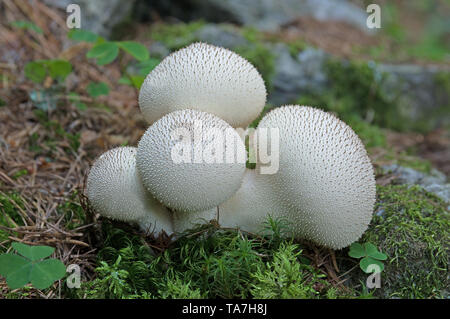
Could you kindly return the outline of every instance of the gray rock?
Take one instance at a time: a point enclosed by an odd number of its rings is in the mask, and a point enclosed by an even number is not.
[[[357,27],[367,32],[371,32],[366,25],[366,21],[368,14],[362,9],[351,3],[346,0],[242,0],[189,0],[193,13],[185,18],[203,18],[213,22],[220,22],[229,21],[248,26],[252,26],[264,31],[273,31],[277,30],[284,24],[288,23],[298,17],[305,16],[311,16],[319,20],[326,21],[344,21]],[[173,11],[177,11],[174,7]]]
[[[213,45],[224,47],[230,49],[241,46],[246,46],[250,43],[236,30],[230,25],[225,25],[207,24],[195,33],[196,38],[197,38],[201,41],[206,42]]]
[[[325,62],[328,58],[327,54],[322,50],[311,48],[307,48],[299,53],[294,58],[286,45],[279,43],[273,46],[273,53],[276,57],[275,68],[275,74],[272,80],[273,87],[273,91],[268,100],[275,105],[291,103],[298,98],[304,93],[313,91],[316,92],[322,90],[326,85],[327,78],[323,68]]]
[[[117,0],[94,0],[96,1],[88,0],[44,0],[45,3],[51,6],[65,10],[69,4],[77,4],[80,6],[81,14],[81,28],[86,29],[103,36],[108,37],[113,27],[130,15],[134,4],[136,0],[129,0],[125,1]]]
[[[432,170],[430,175],[420,172],[408,167],[404,167],[397,164],[391,164],[382,166],[383,171],[386,173],[390,172],[396,175],[395,182],[400,184],[415,185],[419,185],[429,192],[434,194],[440,198],[445,202],[450,204],[450,183],[447,183],[447,179],[445,175],[441,172],[435,169]]]
[[[376,70],[387,75],[386,79],[382,83],[382,88],[386,96],[396,102],[402,115],[413,123],[419,121],[428,128],[443,127],[450,125],[450,112],[445,116],[438,116],[434,113],[445,106],[449,106],[449,98],[448,93],[440,94],[440,89],[435,80],[438,73],[443,71],[443,67],[431,66],[409,65],[398,65],[380,64],[376,66]]]
[[[157,56],[155,57],[163,58],[168,55],[170,54],[170,50],[163,44],[160,42],[156,41],[154,42],[153,42],[149,48],[149,52],[152,57]]]

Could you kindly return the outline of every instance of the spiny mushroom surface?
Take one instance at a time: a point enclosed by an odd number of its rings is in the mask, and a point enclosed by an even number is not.
[[[145,119],[151,124],[166,114],[176,110],[187,109],[196,109],[214,114],[227,122],[234,127],[246,127],[261,113],[266,101],[266,91],[263,79],[252,64],[237,54],[229,50],[204,43],[194,43],[168,56],[148,74],[140,90],[139,99],[139,105]]]
[[[169,235],[173,232],[171,216],[171,213],[164,207],[146,191],[142,184],[136,169],[136,157],[137,149],[133,147],[119,147],[108,151],[101,155],[94,163],[89,173],[87,180],[87,196],[92,206],[97,213],[110,218],[122,221],[139,224],[142,229],[147,232],[153,232],[158,235],[163,230]]]
[[[137,166],[144,185],[161,203],[174,210],[184,212],[196,212],[210,209],[220,204],[232,196],[240,187],[245,170],[245,161],[246,157],[244,144],[236,130],[217,116],[196,110],[182,110],[167,114],[148,128],[138,144]]]
[[[280,203],[272,191],[270,183],[270,175],[262,175],[257,173],[256,170],[247,169],[241,186],[237,192],[229,199],[217,207],[202,212],[188,213],[174,212],[174,230],[177,232],[182,232],[198,224],[202,224],[212,219],[216,219],[221,227],[230,228],[239,228],[245,231],[255,233],[261,231],[269,215],[275,218],[283,217],[280,208]]]
[[[309,107],[292,105],[278,108],[265,115],[258,126],[258,131],[262,128],[279,128],[279,170],[270,177],[273,192],[280,198],[285,218],[292,223],[295,236],[306,238],[319,244],[335,249],[343,248],[358,240],[367,228],[372,216],[376,191],[373,168],[364,146],[354,131],[346,124],[331,114]],[[257,169],[262,165],[257,164]]]

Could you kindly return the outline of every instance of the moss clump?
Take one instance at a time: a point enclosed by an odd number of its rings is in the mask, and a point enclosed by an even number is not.
[[[386,97],[382,90],[382,85],[386,78],[384,74],[378,73],[374,67],[369,63],[345,62],[330,60],[325,64],[325,70],[328,79],[329,85],[325,92],[304,94],[297,102],[299,104],[310,105],[324,108],[328,111],[336,112],[345,122],[357,116],[362,119],[367,119],[373,124],[378,126],[392,128],[398,130],[403,130],[407,128],[407,122],[403,120],[396,105],[395,99],[391,100]]]
[[[386,147],[387,145],[386,136],[382,129],[375,125],[369,123],[356,116],[349,118],[346,122],[357,134],[361,139],[367,148],[378,147]]]
[[[313,288],[320,284],[324,286],[329,285],[324,279],[320,279],[326,276],[309,266],[298,262],[298,258],[301,253],[297,245],[288,245],[282,244],[276,252],[274,252],[272,261],[263,267],[258,266],[256,273],[253,276],[256,280],[252,287],[251,292],[253,296],[258,299],[310,299],[319,297],[319,291]]]
[[[81,289],[67,291],[67,295],[78,298],[252,298],[303,298],[320,297],[329,298],[337,296],[337,290],[324,280],[317,270],[309,265],[310,261],[302,255],[300,247],[282,238],[284,226],[280,222],[269,219],[264,237],[246,235],[238,231],[221,229],[212,224],[203,225],[187,232],[162,252],[154,252],[142,237],[135,235],[128,229],[120,229],[107,222],[103,223],[104,248],[99,249],[97,275],[95,279],[82,285]]]
[[[155,24],[152,28],[150,35],[151,39],[160,42],[166,46],[169,50],[174,51],[178,50],[194,42],[198,41],[198,39],[195,35],[195,32],[204,26],[206,24],[202,21],[195,21],[188,23],[165,24],[163,23],[159,24]]]
[[[250,43],[246,46],[241,46],[233,48],[233,50],[245,58],[253,64],[261,74],[266,84],[268,91],[271,91],[272,87],[272,79],[275,72],[275,57],[264,42],[264,36],[261,32],[254,28],[245,27],[240,30],[241,35]]]
[[[401,166],[408,167],[420,172],[427,174],[431,174],[432,166],[431,162],[425,159],[416,156],[412,154],[408,154],[407,152],[403,152],[396,154],[392,151],[388,151],[388,153],[379,159],[382,161],[390,161]]]
[[[382,274],[382,288],[377,290],[376,295],[391,298],[440,298],[448,296],[450,285],[448,277],[449,265],[450,216],[445,204],[435,196],[427,192],[418,186],[414,186],[409,188],[405,185],[377,186],[378,199],[375,210],[375,214],[368,231],[363,235],[362,242],[370,242],[374,244],[389,257],[385,265],[385,269]]]

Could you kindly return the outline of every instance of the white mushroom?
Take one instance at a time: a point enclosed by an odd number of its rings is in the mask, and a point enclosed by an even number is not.
[[[262,175],[251,169],[247,169],[241,186],[237,192],[229,199],[222,204],[209,210],[187,214],[174,212],[174,231],[181,232],[193,227],[197,224],[202,224],[213,219],[217,220],[221,227],[230,228],[239,228],[248,232],[257,233],[263,230],[264,223],[270,214],[274,218],[282,217],[282,213],[280,204],[271,188],[269,175]]]
[[[148,128],[138,144],[137,166],[144,185],[161,203],[174,210],[182,212],[194,212],[206,210],[217,206],[232,196],[240,187],[245,170],[245,163],[246,157],[244,144],[237,132],[223,120],[212,114],[195,110],[182,110],[167,114]]]
[[[169,235],[173,232],[171,216],[171,213],[164,207],[146,191],[142,184],[136,169],[136,157],[137,149],[133,147],[120,147],[108,151],[103,154],[94,162],[87,179],[87,196],[91,204],[96,212],[104,216],[114,219],[139,224],[142,229],[147,232],[153,232],[158,235],[163,230]]]
[[[270,176],[273,191],[280,199],[283,205],[284,215],[293,226],[294,235],[308,239],[322,245],[335,249],[343,248],[358,240],[367,228],[372,216],[376,192],[373,168],[363,144],[351,128],[333,115],[314,108],[291,105],[275,109],[264,116],[258,126],[258,131],[262,128],[278,128],[280,137],[279,146],[279,171]],[[258,163],[257,168],[262,166]]]
[[[180,109],[194,109],[208,112],[220,117],[234,127],[246,127],[261,113],[266,101],[266,91],[263,79],[253,65],[237,54],[229,50],[204,43],[194,43],[187,47],[173,53],[166,58],[148,74],[140,90],[139,103],[144,118],[151,124],[166,114]]]

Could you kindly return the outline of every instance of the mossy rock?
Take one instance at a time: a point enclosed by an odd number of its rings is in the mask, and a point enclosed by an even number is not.
[[[409,187],[405,185],[377,186],[378,198],[373,219],[368,230],[363,236],[360,242],[370,242],[376,245],[378,249],[388,255],[388,259],[385,263],[385,269],[381,275],[381,288],[375,292],[375,296],[386,298],[448,298],[450,285],[448,276],[449,270],[449,260],[450,216],[445,204],[437,197],[418,186]]]

